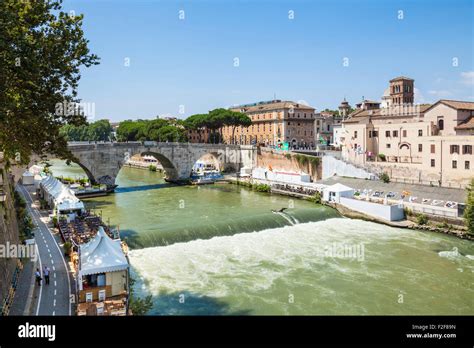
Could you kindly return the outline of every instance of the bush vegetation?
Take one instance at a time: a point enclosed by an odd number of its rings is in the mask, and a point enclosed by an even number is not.
[[[385,183],[389,183],[390,182],[390,178],[388,174],[384,172],[384,174],[383,172],[380,176],[380,180]]]
[[[417,224],[422,225],[426,225],[428,222],[428,217],[426,215],[422,214],[418,214],[417,217],[416,222],[417,220]]]

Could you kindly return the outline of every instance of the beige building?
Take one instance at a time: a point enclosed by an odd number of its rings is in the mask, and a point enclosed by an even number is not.
[[[365,106],[360,104],[343,124],[344,129],[342,137],[342,157],[347,161],[378,171],[386,172],[395,180],[417,183],[457,187],[465,187],[473,176],[474,156],[472,150],[474,143],[474,102],[467,102],[448,100],[441,100],[432,105],[413,105],[414,80],[403,77],[390,80],[390,90],[389,106],[384,108],[377,107],[372,103]]]
[[[334,145],[334,128],[340,126],[342,122],[343,118],[339,113],[330,112],[326,111],[323,111],[317,114],[316,113],[315,126],[316,142],[320,144],[327,145]]]
[[[283,142],[288,142],[291,147],[314,147],[315,139],[314,127],[315,115],[315,108],[290,101],[273,100],[268,102],[261,102],[253,104],[249,104],[231,108],[231,110],[241,112],[246,114],[252,119],[252,125],[248,127],[236,127],[234,134],[232,127],[227,126],[222,129],[223,138],[225,143],[246,144],[257,144],[265,146],[273,146]]]

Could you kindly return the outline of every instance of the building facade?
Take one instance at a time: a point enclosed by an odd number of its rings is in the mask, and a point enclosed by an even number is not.
[[[357,109],[343,123],[342,156],[346,161],[385,172],[391,176],[393,180],[442,186],[465,187],[473,176],[474,157],[472,151],[474,143],[474,102],[468,102],[449,100],[441,100],[431,105],[413,105],[414,80],[403,76],[389,81],[390,101],[388,107],[374,107],[373,103],[366,106],[359,104]]]
[[[303,104],[290,101],[273,100],[268,102],[261,102],[234,107],[230,110],[241,112],[247,114],[252,121],[252,125],[248,127],[236,127],[226,126],[221,129],[224,143],[243,144],[256,144],[264,146],[274,146],[284,142],[288,142],[290,147],[314,147],[315,142],[314,123],[316,117],[314,108]]]
[[[334,139],[334,128],[340,128],[343,118],[338,112],[323,111],[320,113],[316,114],[315,125],[316,142],[319,144],[331,146],[335,146]]]

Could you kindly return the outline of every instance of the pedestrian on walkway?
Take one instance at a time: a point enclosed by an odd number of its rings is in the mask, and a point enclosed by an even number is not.
[[[45,281],[46,285],[49,285],[49,279],[50,271],[46,264],[44,267],[43,275],[44,273]]]
[[[41,277],[41,273],[39,268],[38,267],[35,273],[35,275],[36,281],[38,286],[41,286],[41,282],[42,278]]]

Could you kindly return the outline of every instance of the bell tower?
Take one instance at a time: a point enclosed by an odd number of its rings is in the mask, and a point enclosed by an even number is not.
[[[403,76],[401,76],[390,80],[390,86],[389,84],[391,104],[392,105],[414,104],[414,80]]]

